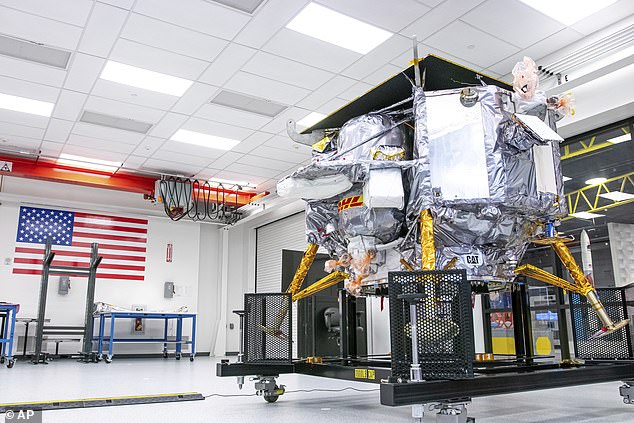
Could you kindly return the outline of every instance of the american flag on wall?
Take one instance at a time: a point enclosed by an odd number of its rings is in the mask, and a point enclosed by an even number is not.
[[[99,254],[103,259],[97,271],[97,279],[133,280],[138,281],[144,280],[146,256],[147,228],[148,220],[119,216],[21,206],[19,215],[13,272],[14,274],[41,275],[44,246],[48,237],[52,240],[52,249],[56,254],[52,265],[65,266],[87,266],[90,260],[91,244],[96,241],[99,245]]]

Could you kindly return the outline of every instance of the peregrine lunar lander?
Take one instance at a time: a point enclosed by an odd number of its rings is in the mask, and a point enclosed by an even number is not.
[[[471,295],[511,286],[517,298],[516,322],[519,326],[526,311],[526,291],[518,277],[527,276],[584,296],[601,324],[593,339],[628,332],[628,318],[617,321],[605,311],[596,291],[577,264],[566,245],[571,239],[557,235],[558,221],[567,215],[559,154],[561,138],[556,132],[556,122],[569,112],[574,102],[569,94],[548,98],[538,89],[536,64],[527,57],[514,68],[514,87],[434,56],[428,56],[307,130],[297,134],[294,122],[288,122],[288,134],[294,141],[313,146],[313,161],[277,183],[280,197],[305,199],[307,249],[286,294],[247,294],[244,303],[245,350],[239,363],[217,365],[220,376],[258,375],[257,391],[272,402],[284,391],[274,383],[277,375],[291,372],[381,383],[381,404],[398,405],[440,402],[440,415],[453,416],[455,422],[468,421],[460,398],[634,377],[634,363],[618,364],[619,369],[605,365],[583,365],[577,362],[539,364],[530,356],[532,338],[525,330],[513,365],[481,367],[474,359]],[[355,330],[341,330],[341,356],[334,358],[311,357],[291,359],[291,303],[345,280],[339,301],[343,329],[356,299],[371,296],[389,297],[391,354],[381,358],[356,357],[350,338]],[[530,243],[550,245],[568,270],[573,283],[527,264],[518,265]],[[325,264],[330,275],[300,290],[320,246],[333,258]],[[528,365],[534,372],[524,373]]]

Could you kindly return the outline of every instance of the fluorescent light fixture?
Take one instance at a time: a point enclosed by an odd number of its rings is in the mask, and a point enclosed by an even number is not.
[[[240,141],[202,133],[183,129],[179,129],[171,138],[171,140],[195,145],[222,150],[230,150],[237,145]]]
[[[221,90],[210,102],[211,103],[233,108],[269,117],[274,117],[276,116],[287,108],[285,105],[256,97],[246,95],[225,90]]]
[[[30,41],[3,35],[0,35],[0,54],[41,64],[48,65],[63,69],[66,69],[71,56],[71,52],[54,48]]]
[[[56,161],[58,164],[63,165],[100,171],[113,173],[119,169],[123,164],[120,162],[109,161],[98,159],[88,158],[86,157],[62,153]]]
[[[312,112],[297,122],[297,125],[306,128],[312,127],[314,125],[319,122],[326,117],[326,115],[316,112]]]
[[[616,0],[559,0],[555,1],[551,0],[521,0],[522,2],[544,14],[566,25],[571,25],[603,9],[616,2]]]
[[[634,195],[627,193],[626,193],[615,191],[616,192],[612,192],[600,194],[600,197],[608,199],[616,202],[620,201],[624,201],[634,199]]]
[[[588,185],[596,185],[604,183],[607,181],[607,178],[602,177],[598,177],[596,178],[592,178],[585,181],[585,184]]]
[[[50,117],[55,104],[53,103],[36,100],[0,93],[0,108],[20,112],[32,114],[41,116]]]
[[[563,182],[566,182],[572,180],[572,178],[565,176],[563,176]]]
[[[579,212],[577,213],[571,213],[570,216],[577,218],[586,220],[590,220],[601,217],[603,217],[606,215],[588,212]]]
[[[310,3],[287,24],[287,28],[317,39],[363,54],[367,53],[390,38],[394,34],[314,3]]]
[[[108,61],[105,66],[100,76],[100,78],[125,85],[131,86],[147,90],[180,97],[188,90],[193,83],[193,81],[128,65],[113,61]]]
[[[248,182],[242,181],[236,181],[219,178],[211,178],[209,181],[210,184],[214,184],[218,185],[222,184],[224,186],[233,186],[237,185],[244,189],[245,188],[256,188],[256,185]]]
[[[607,140],[605,141],[609,142],[613,144],[618,144],[624,142],[630,141],[631,139],[631,134],[627,133],[629,134],[624,134]]]

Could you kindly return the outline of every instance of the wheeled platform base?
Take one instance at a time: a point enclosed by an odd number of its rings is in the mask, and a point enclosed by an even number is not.
[[[463,399],[420,405],[412,405],[412,415],[414,423],[432,422],[435,416],[435,423],[475,423],[475,418],[467,416],[466,406],[472,402],[469,398],[463,398]]]
[[[619,392],[620,394],[623,398],[623,402],[626,404],[634,404],[634,380],[625,380],[627,381],[623,381],[623,385],[619,388]]]

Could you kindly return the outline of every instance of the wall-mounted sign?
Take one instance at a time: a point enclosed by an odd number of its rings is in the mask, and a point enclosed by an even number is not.
[[[168,243],[167,245],[166,254],[166,261],[167,263],[171,263],[173,260],[173,245],[172,243]]]
[[[12,162],[4,161],[0,161],[0,172],[12,172],[12,167],[13,163]]]

